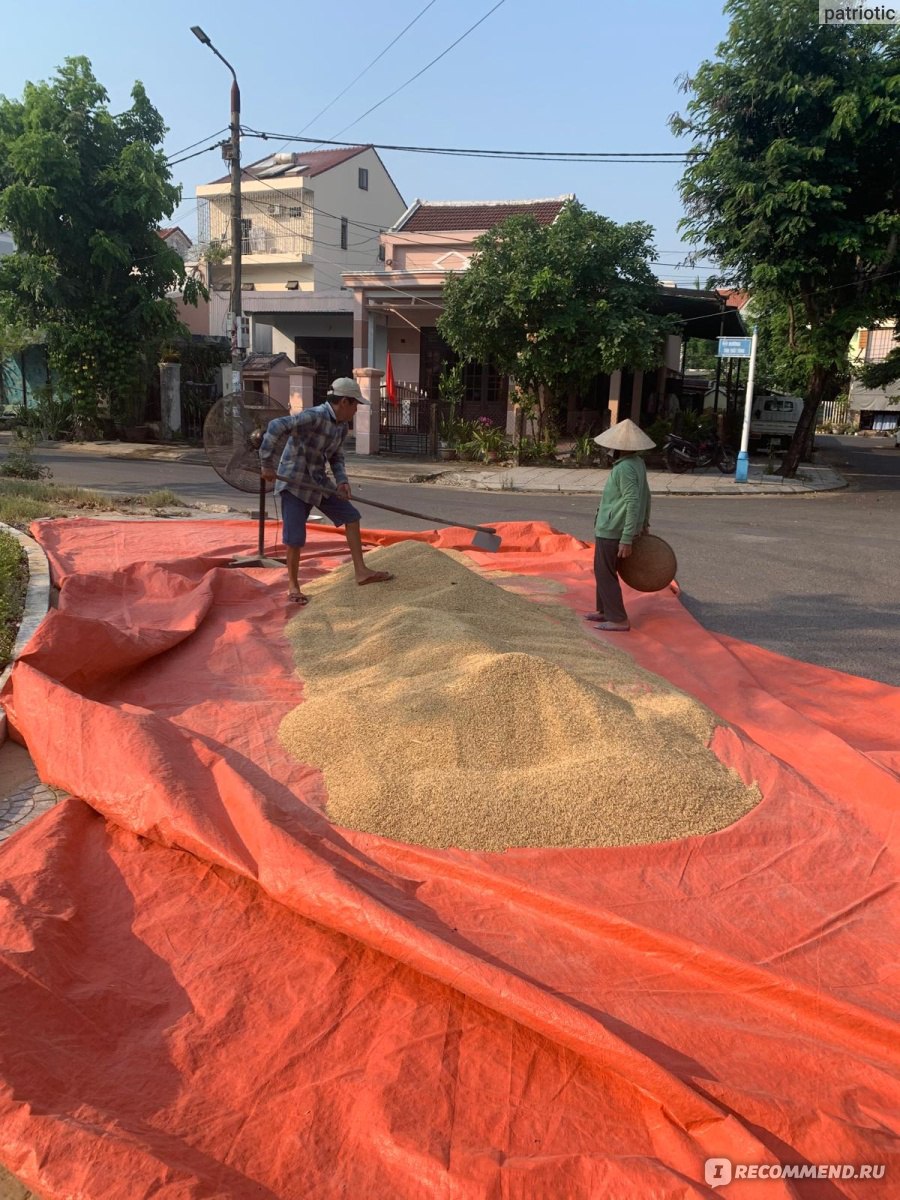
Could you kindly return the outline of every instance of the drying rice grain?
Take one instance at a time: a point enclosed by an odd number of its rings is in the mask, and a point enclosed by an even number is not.
[[[760,798],[706,748],[716,719],[708,710],[658,677],[637,667],[627,654],[587,636],[577,615],[562,607],[523,599],[468,567],[464,558],[413,541],[371,553],[372,564],[397,573],[391,583],[359,589],[348,566],[305,586],[313,601],[288,626],[308,698],[281,723],[281,739],[294,756],[323,770],[328,815],[339,825],[426,846],[498,851],[512,847],[611,846],[666,840],[721,829],[743,816]]]

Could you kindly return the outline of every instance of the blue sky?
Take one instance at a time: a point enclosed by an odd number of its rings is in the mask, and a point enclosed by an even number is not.
[[[506,0],[483,24],[413,84],[340,135],[344,140],[534,150],[663,151],[684,148],[668,131],[667,117],[685,103],[676,79],[712,55],[728,29],[720,0]],[[192,6],[161,0],[151,7],[109,0],[74,5],[70,0],[45,0],[8,9],[3,20],[3,92],[18,97],[26,80],[46,79],[67,55],[86,54],[116,107],[125,105],[132,82],[140,78],[171,129],[165,143],[171,154],[227,125],[230,78],[225,67],[190,34],[189,25],[200,24],[236,69],[241,84],[243,123],[261,129],[297,133],[424,7],[428,0],[399,0],[389,6],[358,0],[255,4],[199,0]],[[413,199],[502,199],[555,196],[573,191],[585,204],[617,221],[642,219],[654,225],[662,263],[677,263],[680,167],[669,165],[613,165],[487,161],[385,152],[382,156],[407,202]],[[437,0],[387,55],[306,132],[329,139],[426,64],[492,7],[495,0]],[[217,150],[174,168],[185,193],[174,220],[195,236],[194,187],[223,173]],[[267,143],[245,141],[242,152],[247,162],[265,154]],[[688,283],[697,272],[660,268],[659,275]]]

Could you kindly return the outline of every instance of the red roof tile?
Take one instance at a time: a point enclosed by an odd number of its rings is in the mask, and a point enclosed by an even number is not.
[[[164,241],[177,232],[181,233],[184,238],[192,245],[191,239],[180,226],[173,227],[161,227],[157,229],[157,233]]]
[[[511,216],[532,215],[541,225],[549,225],[556,219],[568,199],[564,197],[548,200],[461,204],[420,204],[406,221],[394,227],[397,231],[417,232],[472,230],[488,230]]]
[[[736,289],[716,289],[716,294],[725,301],[726,307],[740,309],[744,308],[750,297],[749,292]]]
[[[302,153],[292,153],[290,162],[285,162],[281,171],[266,172],[266,179],[299,176],[311,177],[322,173],[356,156],[364,151],[373,148],[367,144],[353,147]],[[244,166],[244,171],[253,175],[257,169],[277,165],[272,161],[275,156],[271,154],[262,159]],[[230,174],[212,181],[213,185],[229,182]]]

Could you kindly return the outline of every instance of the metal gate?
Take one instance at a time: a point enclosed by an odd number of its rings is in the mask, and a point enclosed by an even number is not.
[[[181,432],[188,441],[202,442],[203,426],[206,416],[217,399],[218,388],[215,382],[208,383],[187,381],[181,383]]]
[[[403,383],[395,384],[393,401],[387,397],[386,384],[381,382],[381,420],[379,446],[380,453],[424,458],[435,451],[432,424],[432,404],[427,394],[414,385]]]

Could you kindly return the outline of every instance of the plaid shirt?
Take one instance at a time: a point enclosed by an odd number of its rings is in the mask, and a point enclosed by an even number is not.
[[[275,494],[287,490],[308,504],[319,505],[324,494],[318,485],[332,486],[326,474],[326,462],[330,467],[336,484],[348,482],[343,454],[341,448],[349,429],[349,424],[337,422],[330,404],[326,403],[297,413],[274,419],[270,422],[260,445],[259,454],[262,468],[271,468],[279,439],[285,434],[289,435],[276,470],[281,478],[275,484]]]

